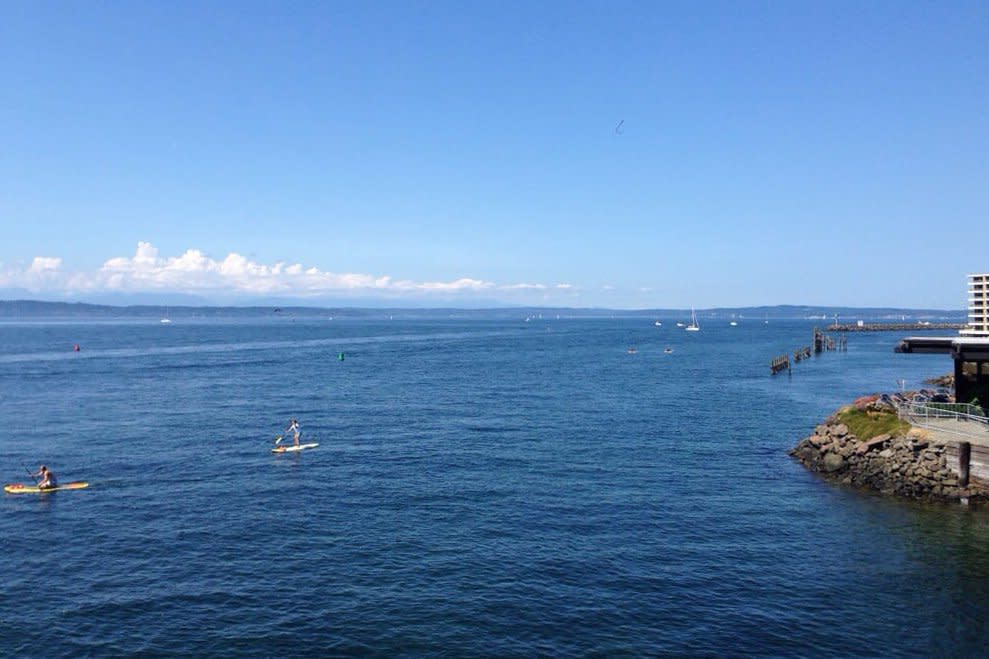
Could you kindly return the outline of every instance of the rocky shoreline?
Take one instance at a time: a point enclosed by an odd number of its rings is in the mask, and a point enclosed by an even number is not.
[[[949,458],[947,445],[935,442],[925,430],[900,422],[893,432],[883,432],[870,437],[858,437],[844,420],[852,418],[883,422],[883,417],[895,416],[896,412],[886,397],[875,395],[858,399],[853,405],[842,408],[816,427],[813,434],[799,442],[789,453],[806,467],[830,480],[888,495],[931,501],[989,501],[989,490],[981,484],[970,481],[967,487],[960,486],[957,466]]]

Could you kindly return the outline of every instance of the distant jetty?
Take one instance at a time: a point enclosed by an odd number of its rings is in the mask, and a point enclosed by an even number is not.
[[[959,330],[968,326],[964,323],[949,323],[917,322],[913,323],[899,322],[896,323],[833,324],[827,327],[827,331],[840,332],[864,332],[887,331],[910,331],[933,330]]]

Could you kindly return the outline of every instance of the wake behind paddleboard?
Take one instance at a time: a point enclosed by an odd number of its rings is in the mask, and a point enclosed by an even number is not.
[[[317,447],[320,444],[316,443],[308,443],[306,444],[301,444],[298,446],[293,445],[285,446],[279,446],[272,449],[272,453],[276,453],[295,452]]]
[[[64,490],[69,490],[82,489],[88,487],[89,483],[84,481],[76,481],[62,484],[52,488],[40,488],[35,485],[27,485],[19,483],[15,484],[9,484],[4,486],[4,491],[11,494],[36,493],[46,493]]]

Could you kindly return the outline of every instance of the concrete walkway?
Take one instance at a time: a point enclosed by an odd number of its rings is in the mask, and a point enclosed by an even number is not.
[[[975,445],[989,447],[989,423],[972,419],[960,418],[925,418],[921,416],[908,414],[904,414],[900,416],[913,425],[930,431],[937,440],[946,443],[969,442]]]
[[[951,416],[946,416],[927,414],[923,407],[917,406],[906,406],[900,409],[900,418],[917,427],[930,431],[936,439],[945,443],[964,442],[969,442],[976,445],[989,447],[989,418],[962,414]]]

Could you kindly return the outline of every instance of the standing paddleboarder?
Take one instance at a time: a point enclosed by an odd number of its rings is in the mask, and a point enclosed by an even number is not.
[[[294,432],[294,444],[297,448],[300,444],[301,432],[298,420],[293,417],[288,428],[286,428],[285,432]]]

